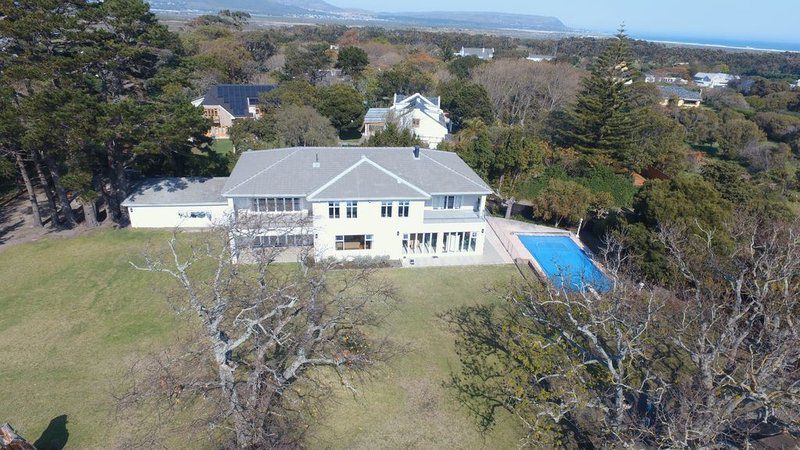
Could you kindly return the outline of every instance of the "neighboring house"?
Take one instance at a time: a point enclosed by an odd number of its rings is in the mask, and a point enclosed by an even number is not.
[[[536,62],[548,61],[552,61],[554,58],[554,56],[537,54],[530,54],[525,58],[528,60]]]
[[[139,184],[122,204],[128,210],[131,226],[137,228],[204,228],[212,226],[215,220],[223,219],[229,211],[228,200],[220,195],[227,178],[196,178],[169,178],[149,179]]]
[[[487,60],[492,60],[494,52],[494,48],[475,48],[461,47],[461,51],[453,53],[456,56],[462,56],[460,57],[473,56],[480,58],[478,59]]]
[[[389,108],[370,108],[365,116],[363,137],[367,139],[378,131],[384,129],[388,122],[396,123],[399,129],[408,129],[429,147],[435,149],[447,136],[450,130],[450,121],[440,107],[440,97],[426,97],[418,93],[408,96],[395,94],[393,98],[393,105]]]
[[[724,73],[711,73],[699,72],[694,75],[693,80],[698,86],[710,88],[725,87],[732,81],[738,79],[740,77]]]
[[[671,84],[678,85],[684,85],[688,84],[688,80],[684,79],[680,77],[672,76],[661,76],[653,74],[645,74],[645,82],[648,83]]]
[[[213,124],[209,135],[216,138],[228,138],[228,129],[236,119],[245,118],[260,118],[260,111],[258,106],[260,94],[271,91],[276,85],[243,85],[221,84],[211,86],[203,97],[193,100],[193,106],[203,106],[205,116],[212,120]]]
[[[667,106],[671,104],[681,107],[699,107],[702,101],[702,92],[692,91],[679,86],[669,85],[671,86],[657,86],[661,97],[661,103],[663,106]]]
[[[793,83],[790,84],[790,88],[794,90],[800,88],[800,79],[799,79]]]
[[[452,255],[482,254],[488,225],[484,216],[486,197],[492,190],[456,153],[416,148],[384,148],[296,147],[243,152],[231,175],[217,191],[206,193],[208,199],[201,199],[198,185],[188,184],[183,188],[191,192],[192,209],[202,210],[199,205],[218,205],[221,197],[227,201],[225,216],[229,219],[254,215],[292,216],[311,219],[312,225],[298,230],[296,235],[287,233],[286,229],[255,229],[236,236],[238,249],[266,246],[291,247],[294,243],[313,244],[316,256],[322,258],[383,257],[391,259],[445,257]],[[145,193],[134,194],[124,204],[131,209],[132,227],[172,226],[154,210],[141,215],[139,209],[158,205],[166,211],[188,206],[181,189],[148,189],[144,191],[157,198],[151,203],[145,201]]]

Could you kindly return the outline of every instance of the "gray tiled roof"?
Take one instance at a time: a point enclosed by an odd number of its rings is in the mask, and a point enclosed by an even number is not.
[[[402,200],[423,199],[430,197],[422,191],[399,178],[383,170],[368,159],[362,158],[356,165],[351,166],[352,170],[342,173],[340,177],[332,179],[329,185],[324,186],[308,196],[310,200],[337,200],[341,199],[356,200],[389,200],[398,199]]]
[[[390,108],[369,108],[365,116],[364,121],[366,123],[381,123],[386,121]]]
[[[676,97],[683,100],[700,101],[702,100],[702,96],[700,92],[688,90],[688,89],[678,86],[674,86],[657,86],[661,94],[662,98],[668,99],[671,98]]]
[[[330,196],[351,195],[361,198],[425,198],[429,195],[440,194],[487,194],[493,191],[456,153],[424,149],[420,150],[420,159],[413,158],[413,149],[408,147],[361,148],[321,147],[296,147],[280,149],[244,152],[223,189],[223,196],[308,196],[318,190],[316,198],[322,195],[326,198]],[[362,161],[365,157],[371,163],[367,167]],[[425,195],[414,189],[409,189],[409,185],[423,191]],[[319,167],[314,167],[315,160],[319,162]],[[330,191],[319,190],[326,186]],[[349,169],[350,173],[341,175]]]
[[[228,178],[224,177],[209,178],[199,177],[192,177],[184,178],[170,177],[168,178],[155,178],[147,179],[139,184],[121,205],[126,206],[196,205],[227,204],[227,199],[221,196],[222,189]]]

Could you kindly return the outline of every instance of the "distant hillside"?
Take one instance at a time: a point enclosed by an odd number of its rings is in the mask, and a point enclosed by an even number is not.
[[[254,14],[276,16],[297,16],[316,15],[320,13],[331,14],[337,14],[347,11],[320,0],[150,0],[151,7],[156,10],[164,10],[184,12],[214,12],[224,9],[244,11]]]
[[[444,11],[387,13],[341,8],[322,0],[149,0],[154,11],[167,11],[191,14],[216,12],[225,9],[245,11],[255,15],[282,17],[302,17],[315,19],[350,19],[356,16],[363,21],[379,21],[385,23],[396,23],[414,26],[487,29],[510,29],[564,32],[569,30],[558,18],[546,16],[489,12],[450,12]]]
[[[520,29],[529,29],[543,31],[568,31],[567,27],[556,17],[520,14],[489,12],[457,12],[437,11],[435,12],[425,12],[379,13],[378,16],[383,19],[405,22],[412,22],[423,25],[434,26],[491,28]]]

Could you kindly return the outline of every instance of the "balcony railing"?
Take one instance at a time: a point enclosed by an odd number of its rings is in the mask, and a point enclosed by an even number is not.
[[[442,223],[446,222],[451,223],[470,223],[485,221],[483,214],[477,211],[466,209],[443,209],[433,210],[425,209],[423,216],[423,223]]]

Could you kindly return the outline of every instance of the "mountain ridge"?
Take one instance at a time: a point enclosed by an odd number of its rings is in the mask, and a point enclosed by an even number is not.
[[[368,21],[396,22],[411,25],[435,27],[441,27],[526,29],[537,31],[565,32],[571,30],[556,17],[541,15],[474,11],[380,12],[338,7],[323,0],[149,0],[154,11],[193,13],[213,13],[225,9],[245,11],[253,15],[260,15],[280,17],[299,17],[329,19],[350,19],[356,16],[360,19]]]

